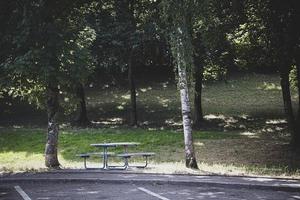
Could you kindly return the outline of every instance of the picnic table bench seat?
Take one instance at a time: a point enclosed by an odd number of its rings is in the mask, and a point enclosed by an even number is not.
[[[86,153],[78,154],[75,156],[80,157],[84,159],[84,167],[85,169],[89,168],[87,166],[87,161],[86,163],[87,158],[89,158],[94,155],[98,156],[102,156],[105,154],[102,152],[89,152],[91,153]],[[113,152],[107,152],[106,155],[106,156],[110,157],[108,156],[113,156],[116,154]]]
[[[148,163],[148,157],[153,156],[156,154],[153,152],[136,152],[134,153],[123,153],[115,155],[118,157],[121,157],[125,159],[125,168],[129,167],[128,159],[130,159],[132,157],[136,157],[140,156],[145,158],[145,164],[143,165],[130,165],[130,167],[145,168],[147,167]]]
[[[105,154],[102,152],[92,152],[90,153],[86,153],[78,154],[75,156],[83,158],[88,158],[93,155],[94,155],[98,156],[96,155],[102,156]],[[113,152],[107,152],[106,155],[109,156],[113,156],[116,154]]]
[[[135,153],[125,153],[117,154],[116,156],[120,157],[129,158],[139,156],[148,157],[153,156],[156,154],[153,152],[137,152]]]

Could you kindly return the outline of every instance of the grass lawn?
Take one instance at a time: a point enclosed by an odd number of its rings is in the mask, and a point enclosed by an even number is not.
[[[299,172],[297,166],[299,167],[299,160],[295,159],[296,155],[288,147],[287,142],[280,139],[274,139],[271,141],[266,138],[255,137],[235,132],[198,131],[194,132],[195,146],[198,160],[201,171],[189,171],[184,168],[183,136],[181,132],[173,131],[152,131],[141,129],[82,129],[78,130],[72,129],[61,130],[59,141],[59,158],[63,167],[68,168],[82,168],[82,161],[74,155],[79,153],[96,151],[89,144],[97,142],[128,141],[139,142],[142,144],[131,151],[143,151],[147,150],[156,152],[157,154],[151,161],[151,167],[145,171],[150,172],[183,173],[208,173],[231,174],[251,174],[285,176],[299,177]],[[45,131],[41,129],[22,129],[1,129],[0,150],[0,171],[17,171],[40,170],[44,168],[44,162],[43,153],[45,138]],[[93,158],[93,165],[99,161]]]
[[[83,165],[81,160],[74,155],[79,153],[96,151],[88,144],[98,142],[116,142],[129,141],[142,143],[134,151],[153,151],[157,153],[150,163],[151,168],[145,170],[149,172],[184,173],[209,173],[242,175],[247,174],[279,176],[300,177],[300,153],[293,153],[288,144],[289,136],[283,114],[281,94],[278,75],[246,75],[245,76],[233,77],[229,81],[205,84],[203,94],[203,104],[206,120],[201,131],[194,131],[195,148],[200,171],[189,171],[184,166],[183,137],[181,128],[180,103],[175,84],[167,81],[147,84],[138,82],[138,115],[140,128],[131,129],[126,126],[128,120],[129,94],[127,89],[108,85],[101,88],[91,88],[87,90],[87,98],[89,118],[93,121],[93,127],[86,129],[79,129],[71,128],[67,125],[62,126],[59,137],[59,160],[64,168],[79,168]],[[11,104],[5,111],[5,115],[0,116],[0,171],[4,172],[11,171],[37,170],[45,168],[43,154],[45,142],[45,127],[46,117],[41,111],[37,111],[25,105],[17,105]],[[67,120],[62,119],[62,124],[66,124]],[[93,162],[100,162],[94,158]],[[294,100],[297,96],[293,95]]]

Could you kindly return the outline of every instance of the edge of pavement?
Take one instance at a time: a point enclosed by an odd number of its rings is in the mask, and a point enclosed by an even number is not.
[[[76,183],[85,183],[90,182],[99,183],[122,184],[170,184],[174,185],[197,186],[223,187],[235,189],[245,188],[246,189],[255,189],[294,192],[300,192],[300,179],[294,179],[273,178],[259,177],[241,176],[209,175],[195,175],[189,174],[185,175],[179,174],[162,174],[142,173],[120,171],[92,170],[52,170],[54,171],[42,172],[31,172],[12,174],[8,174],[0,175],[0,184],[11,183],[34,183],[51,182],[57,183],[61,182]]]

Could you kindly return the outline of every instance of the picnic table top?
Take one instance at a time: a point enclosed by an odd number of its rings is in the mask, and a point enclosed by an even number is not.
[[[98,147],[109,147],[124,146],[136,146],[140,144],[141,143],[133,142],[115,142],[113,143],[98,143],[90,144],[91,146]]]

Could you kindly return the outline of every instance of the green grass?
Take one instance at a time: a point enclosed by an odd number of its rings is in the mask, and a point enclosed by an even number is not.
[[[193,134],[197,159],[200,164],[200,169],[208,173],[237,174],[284,175],[297,177],[299,174],[299,170],[300,163],[296,160],[294,164],[290,163],[294,155],[289,149],[285,149],[286,142],[279,139],[271,140],[259,137],[252,138],[239,132],[201,131],[197,131]],[[151,131],[143,129],[109,129],[64,129],[60,131],[59,140],[59,158],[63,166],[69,168],[73,168],[82,167],[82,160],[75,155],[79,153],[100,151],[90,145],[91,143],[114,142],[138,142],[142,144],[137,147],[129,149],[132,151],[152,151],[157,154],[150,162],[156,166],[154,172],[187,172],[184,168],[184,154],[183,135],[181,132],[168,130],[155,131]],[[19,129],[0,129],[0,171],[23,171],[43,169],[44,160],[43,155],[45,139],[45,131],[42,129],[29,129],[21,128]],[[94,162],[99,162],[98,157],[90,160]],[[122,152],[122,149],[116,148],[115,152]],[[115,163],[120,161],[114,159]],[[135,161],[142,161],[139,158]],[[174,167],[177,165],[181,167]]]
[[[182,161],[183,157],[171,156],[172,152],[183,150],[183,137],[182,133],[173,131],[151,131],[140,129],[136,129],[132,130],[128,129],[84,129],[76,130],[69,129],[67,130],[61,130],[59,137],[59,151],[65,160],[80,160],[75,155],[79,153],[90,152],[100,150],[90,146],[91,143],[116,142],[138,142],[142,144],[133,150],[140,151],[150,150],[158,153],[154,160],[158,162],[177,161]],[[7,153],[16,152],[23,152],[27,155],[38,154],[43,154],[45,139],[45,131],[40,129],[25,129],[2,129],[0,132],[1,136],[0,141],[0,150],[1,158],[0,156],[1,163],[7,161],[11,155],[5,156]],[[235,133],[205,132],[195,132],[194,135],[195,140],[210,139],[216,139],[237,138],[242,137]],[[170,157],[161,157],[161,154],[169,153]],[[117,152],[121,152],[123,150],[117,147]]]
[[[283,113],[281,92],[278,75],[261,75],[249,74],[232,77],[226,82],[205,83],[203,91],[203,106],[207,121],[203,125],[201,131],[194,132],[194,139],[197,158],[201,170],[211,173],[240,174],[286,175],[299,177],[300,161],[298,154],[293,152],[288,145],[289,136]],[[101,88],[91,88],[87,90],[88,113],[96,128],[82,129],[63,128],[60,132],[59,141],[59,161],[66,167],[82,167],[82,161],[74,155],[79,153],[96,151],[88,144],[100,142],[116,142],[129,141],[142,143],[133,151],[153,151],[157,153],[151,162],[156,164],[157,172],[165,172],[175,166],[181,166],[180,172],[186,172],[184,165],[184,151],[181,124],[179,93],[174,83],[166,81],[147,83],[138,83],[138,95],[137,102],[139,124],[141,128],[131,129],[126,126],[129,116],[128,112],[129,104],[129,93],[127,88],[123,87],[106,86]],[[0,118],[7,125],[0,128],[0,171],[8,171],[29,170],[43,168],[44,164],[43,152],[46,138],[45,129],[46,116],[23,104],[15,107],[12,103],[13,111],[6,107],[5,117]],[[294,104],[298,96],[293,94]],[[61,122],[67,122],[63,118]],[[172,172],[178,172],[175,168]]]
[[[280,80],[278,75],[268,75],[248,74],[246,75],[237,75],[229,78],[227,82],[222,81],[209,83],[204,83],[203,94],[203,109],[205,115],[215,115],[223,117],[247,117],[259,119],[259,123],[265,123],[264,120],[273,119],[284,119],[282,96],[280,86]],[[137,84],[137,89],[138,93],[137,102],[138,121],[142,127],[176,129],[181,127],[180,102],[179,93],[175,83],[168,81],[163,82],[156,82],[145,84],[146,83]],[[108,86],[101,88],[91,88],[87,90],[88,106],[89,115],[91,119],[97,122],[101,125],[116,126],[122,126],[127,124],[129,119],[128,109],[130,105],[129,90],[125,87]],[[297,96],[293,93],[294,106],[296,111],[296,104]],[[193,98],[193,91],[191,91],[190,97]],[[263,124],[258,124],[260,129]],[[193,108],[193,101],[191,101],[192,105]]]

